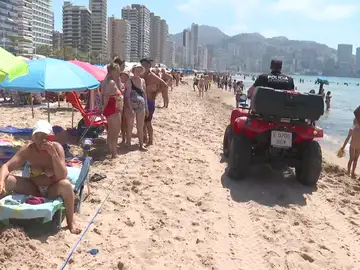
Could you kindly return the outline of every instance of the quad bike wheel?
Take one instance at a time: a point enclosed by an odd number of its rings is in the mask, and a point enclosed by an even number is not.
[[[320,145],[317,141],[311,141],[307,142],[303,142],[300,147],[300,152],[301,158],[300,156],[301,164],[295,168],[296,177],[299,182],[304,185],[309,186],[315,186],[320,176],[322,169],[322,153]]]
[[[223,155],[228,158],[229,157],[229,153],[232,136],[232,129],[231,125],[228,125],[225,130],[223,141]]]
[[[244,135],[240,134],[233,137],[230,144],[230,149],[228,165],[228,176],[234,180],[238,180],[246,177],[250,168],[252,152],[251,147],[251,142],[249,138]]]

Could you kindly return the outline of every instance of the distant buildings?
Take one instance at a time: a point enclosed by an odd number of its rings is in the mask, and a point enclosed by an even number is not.
[[[356,48],[356,56],[355,60],[356,74],[359,75],[360,75],[360,47]]]
[[[83,6],[74,5],[70,2],[66,1],[63,6],[63,45],[72,47],[86,53],[90,53],[91,49],[92,41],[92,28],[91,18],[92,18],[90,10],[87,7]]]
[[[61,49],[64,45],[63,40],[63,33],[62,33],[58,31],[53,31],[53,50],[54,52]]]
[[[108,18],[108,36],[107,40],[108,48],[107,50],[110,58],[112,59],[116,56],[118,56],[125,61],[129,62],[130,60],[131,46],[130,41],[131,43],[131,25],[129,21],[112,17]]]
[[[47,46],[52,47],[52,34],[54,29],[54,25],[53,23],[54,19],[54,15],[52,11],[52,0],[35,0],[33,1],[25,1],[22,3],[27,5],[32,3],[32,29],[33,41],[34,53],[36,53],[36,48],[40,46]],[[15,1],[11,0],[9,1]]]
[[[167,67],[171,68],[175,67],[176,61],[176,43],[173,41],[167,41],[167,58],[165,62],[165,63],[167,66]]]
[[[122,19],[128,21],[130,24],[130,62],[136,62],[143,58],[150,57],[154,60],[155,63],[165,63],[167,59],[168,26],[165,20],[164,20],[149,11],[145,5],[132,5],[122,8]]]
[[[10,51],[14,51],[16,45],[12,38],[17,37],[18,35],[18,21],[17,23],[18,15],[18,5],[17,1],[13,0],[12,1],[0,2],[0,6],[2,10],[0,13],[1,34],[1,47],[2,47]]]
[[[102,60],[107,58],[107,4],[107,0],[89,0],[89,6],[91,13],[91,18],[92,40],[91,44],[92,52],[99,55],[100,63]]]
[[[33,34],[32,27],[33,14],[32,1],[30,0],[19,0],[18,19],[19,17],[18,24],[18,35],[20,39],[18,45],[18,50],[19,54],[32,54],[33,52]]]
[[[151,56],[150,55],[150,11],[143,5],[134,4],[130,7],[138,11],[138,58],[140,59]]]

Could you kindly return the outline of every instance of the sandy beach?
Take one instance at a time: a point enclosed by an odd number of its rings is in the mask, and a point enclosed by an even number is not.
[[[215,86],[202,100],[189,86],[180,86],[170,93],[170,109],[156,109],[154,121],[155,135],[155,144],[145,153],[135,150],[123,155],[116,161],[102,160],[100,148],[90,174],[102,172],[108,175],[106,179],[90,184],[91,193],[83,204],[77,220],[84,230],[104,198],[111,192],[101,211],[73,255],[66,269],[197,269],[257,270],[276,269],[360,269],[360,218],[360,182],[348,178],[341,166],[346,160],[338,160],[335,155],[324,151],[324,169],[317,188],[308,188],[297,183],[291,170],[284,173],[270,171],[264,166],[255,167],[249,179],[238,182],[233,181],[225,176],[226,163],[221,157],[223,132],[229,121],[233,100],[231,94],[218,91]],[[71,249],[80,237],[63,230],[55,235],[30,236],[19,228],[10,228],[0,233],[0,269],[59,269]],[[0,108],[0,126],[31,127],[39,119],[47,119],[46,109],[35,108],[35,119],[31,119],[31,108]],[[51,119],[52,124],[71,128],[71,112],[63,102],[61,110],[52,110]],[[96,257],[87,252],[94,248],[100,249]],[[75,124],[81,117],[77,112]]]

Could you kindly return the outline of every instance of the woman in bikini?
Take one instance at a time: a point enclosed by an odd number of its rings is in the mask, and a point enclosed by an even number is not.
[[[118,64],[112,62],[107,66],[108,73],[105,79],[102,84],[102,96],[103,114],[107,119],[108,124],[107,137],[107,142],[110,155],[111,153],[111,158],[117,158],[117,143],[119,135],[121,128],[121,114],[123,110],[123,96],[120,90],[121,89],[120,74],[120,68]]]
[[[131,141],[133,125],[136,116],[136,122],[137,134],[139,141],[140,150],[144,151],[145,149],[143,144],[144,140],[144,128],[145,118],[149,113],[147,102],[146,91],[146,87],[145,80],[140,77],[144,72],[144,68],[140,65],[135,65],[132,70],[133,75],[127,82],[125,88],[125,102],[126,106],[125,111],[126,115],[127,127],[126,136],[127,138],[125,143],[127,147],[131,147]]]
[[[345,148],[350,139],[351,139],[349,151],[349,155],[348,168],[347,167],[349,176],[351,171],[351,176],[354,180],[356,177],[355,171],[357,166],[357,162],[360,154],[360,125],[356,117],[353,121],[353,126],[349,131],[349,133],[341,149],[343,152]]]

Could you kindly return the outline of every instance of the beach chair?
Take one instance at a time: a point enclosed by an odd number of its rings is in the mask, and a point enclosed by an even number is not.
[[[50,226],[51,230],[56,232],[60,230],[62,221],[64,217],[64,211],[65,209],[62,198],[58,198],[54,200],[46,200],[45,203],[35,205],[24,203],[30,196],[18,194],[13,194],[7,196],[0,200],[0,223],[7,225],[10,223],[28,226],[30,221],[44,223]],[[92,160],[89,156],[80,161],[82,167],[67,167],[68,174],[68,178],[74,186],[75,200],[74,211],[79,214],[81,207],[81,205],[84,199],[84,187],[88,183],[90,167]],[[23,172],[23,177],[29,177],[30,173],[30,167],[28,163],[26,163]]]
[[[66,101],[72,105],[72,107],[80,112],[84,120],[85,124],[88,128],[93,127],[105,127],[107,130],[107,122],[106,118],[102,115],[99,109],[94,110],[90,111],[84,109],[76,93],[74,92],[67,92],[65,96],[66,96]]]

